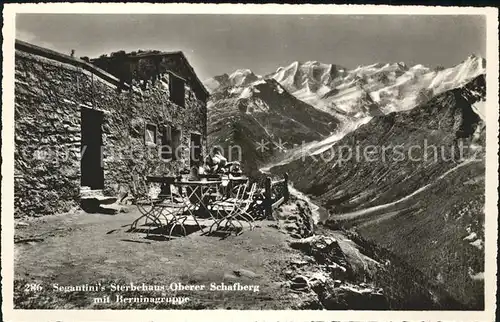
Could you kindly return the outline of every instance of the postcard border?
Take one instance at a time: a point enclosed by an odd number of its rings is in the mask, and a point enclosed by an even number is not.
[[[334,319],[338,321],[371,320],[375,317],[380,321],[401,320],[457,320],[494,321],[496,305],[496,278],[497,236],[498,138],[498,119],[499,115],[498,100],[498,8],[458,7],[394,6],[382,5],[287,5],[267,4],[263,5],[243,4],[145,4],[138,3],[120,4],[102,4],[94,3],[90,6],[83,3],[73,4],[68,3],[46,4],[5,4],[3,14],[4,19],[3,36],[3,65],[2,154],[3,158],[2,169],[2,255],[3,299],[2,310],[6,321],[77,320],[122,321],[161,320],[166,318],[165,311],[121,310],[13,310],[14,224],[13,216],[14,210],[13,202],[14,144],[14,59],[15,13],[120,13],[219,14],[306,14],[333,14],[337,15],[354,14],[395,14],[448,15],[485,15],[487,19],[487,78],[486,143],[485,267],[485,311],[297,311],[293,310],[279,311],[241,311],[207,310],[200,311],[184,310],[170,310],[168,316],[168,320],[192,320],[197,317],[206,320],[226,321],[233,320],[291,320]]]

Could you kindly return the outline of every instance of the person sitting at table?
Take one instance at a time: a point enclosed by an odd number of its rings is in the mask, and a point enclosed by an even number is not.
[[[241,176],[242,172],[242,171],[241,167],[240,162],[236,161],[232,162],[231,161],[229,165],[228,163],[229,169],[229,171],[232,175]]]
[[[222,171],[227,163],[227,160],[222,154],[221,148],[217,147],[216,146],[213,150],[213,154],[209,155],[206,159],[205,162],[209,169],[209,172],[216,173],[224,172]]]
[[[196,165],[194,165],[190,168],[189,175],[189,180],[193,181],[197,181],[200,180],[200,166]]]

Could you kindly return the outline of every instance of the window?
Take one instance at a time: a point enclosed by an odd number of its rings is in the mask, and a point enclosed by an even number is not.
[[[156,145],[157,141],[157,129],[156,125],[152,124],[146,124],[145,133],[145,144],[148,145]]]
[[[172,135],[171,128],[169,125],[165,125],[162,127],[161,146],[161,158],[167,160],[172,159],[173,152],[172,143]]]
[[[195,133],[191,133],[190,144],[190,164],[191,168],[193,166],[200,165],[202,161],[202,156],[201,135]]]
[[[171,126],[172,125],[162,125],[160,154],[162,159],[167,160],[176,160],[181,158],[181,152],[182,154],[181,145],[181,140],[182,134],[181,130]]]
[[[171,129],[172,139],[172,146],[173,160],[177,160],[182,158],[182,154],[181,156],[182,150],[182,131],[179,129],[173,128]]]
[[[184,80],[181,78],[171,73],[169,75],[169,85],[170,95],[171,101],[180,106],[183,107],[185,106],[185,87]]]

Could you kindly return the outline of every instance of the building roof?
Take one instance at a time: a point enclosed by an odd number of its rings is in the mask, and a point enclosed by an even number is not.
[[[45,48],[23,41],[16,39],[15,42],[15,49],[28,53],[34,54],[61,62],[70,64],[84,69],[109,82],[117,86],[123,86],[128,89],[129,85],[123,83],[116,77],[92,64],[85,61],[81,59],[64,54]]]
[[[110,73],[100,68],[93,64],[76,57],[74,57],[46,48],[42,47],[17,39],[15,41],[15,49],[25,52],[56,60],[65,63],[80,67],[117,86],[121,85],[127,88],[131,85],[122,82],[122,81]],[[140,52],[134,55],[126,55],[135,58],[140,58],[158,56],[176,56],[180,57],[194,77],[194,79],[206,96],[209,98],[210,94],[196,74],[193,68],[182,51],[163,52],[159,51],[149,51],[145,52]]]
[[[146,51],[142,52],[138,52],[133,54],[127,52],[124,56],[131,58],[140,58],[157,57],[174,56],[179,56],[188,68],[190,72],[194,77],[194,79],[201,89],[208,98],[210,95],[209,91],[206,88],[203,83],[198,77],[192,66],[189,62],[187,58],[182,51]],[[113,56],[104,56],[106,57],[101,57],[89,60],[92,62],[101,59],[113,59]]]

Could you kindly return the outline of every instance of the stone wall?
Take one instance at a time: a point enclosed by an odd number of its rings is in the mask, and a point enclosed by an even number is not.
[[[193,133],[202,135],[202,146],[206,147],[206,105],[203,101],[197,100],[191,89],[186,85],[185,107],[181,107],[169,101],[168,75],[164,74],[153,86],[152,81],[147,81],[146,90],[142,90],[140,85],[133,92],[127,94],[127,101],[123,105],[116,107],[116,112],[112,113],[105,117],[104,130],[104,156],[105,184],[108,194],[128,188],[128,185],[131,181],[130,173],[143,174],[173,174],[189,166],[189,158],[190,134]],[[144,138],[145,124],[153,124],[157,126],[157,143],[161,142],[160,135],[161,125],[167,124],[179,129],[182,133],[180,144],[185,148],[179,151],[179,160],[161,160],[158,147],[149,147],[144,145]]]
[[[201,101],[206,101],[208,94],[198,78],[184,55],[180,52],[153,52],[134,53],[130,53],[120,52],[109,57],[104,56],[91,60],[94,65],[108,72],[122,81],[126,83],[130,83],[134,80],[157,80],[160,76],[168,71],[172,72],[186,80],[190,87],[193,88],[195,94]]]
[[[203,154],[206,146],[206,102],[197,98],[190,87],[186,85],[185,107],[177,106],[169,100],[168,74],[162,74],[154,83],[150,80],[140,86],[127,86],[112,76],[77,59],[34,46],[16,42],[15,77],[15,217],[44,215],[65,212],[78,205],[80,193],[81,108],[93,108],[104,112],[103,141],[104,193],[111,196],[117,195],[119,191],[129,190],[133,173],[144,175],[173,173],[189,164],[189,148],[181,151],[179,160],[164,160],[160,158],[157,147],[145,145],[145,128],[147,123],[155,124],[159,130],[163,124],[169,124],[182,130],[182,146],[189,147],[190,133],[197,133],[202,136]],[[162,142],[158,136],[157,143]]]

